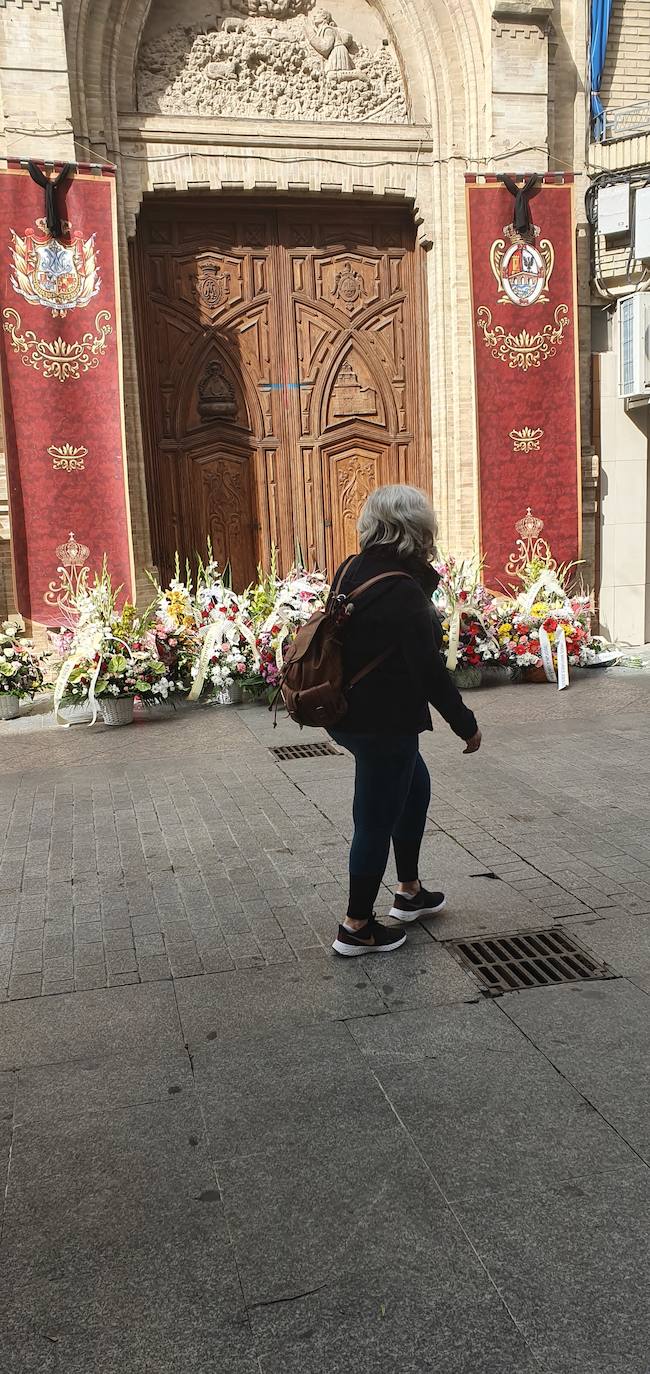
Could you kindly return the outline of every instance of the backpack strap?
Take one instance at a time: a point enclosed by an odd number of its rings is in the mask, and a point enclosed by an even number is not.
[[[354,675],[347,685],[348,689],[355,686],[391,656],[394,651],[392,647],[377,656]],[[384,580],[391,578],[406,577],[410,580],[415,580],[407,573],[397,571],[378,575],[365,582],[348,595],[348,599],[351,600],[371,587]]]
[[[347,595],[347,600],[353,600],[376,584],[385,580],[396,578],[407,578],[413,581],[411,575],[405,572],[394,571],[381,574],[375,576],[357,587]]]

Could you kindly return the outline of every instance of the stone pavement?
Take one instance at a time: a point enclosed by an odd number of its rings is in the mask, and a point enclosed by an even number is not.
[[[425,845],[425,875],[450,893],[446,915],[410,932],[407,948],[383,960],[335,961],[328,948],[344,898],[352,769],[346,756],[277,764],[268,746],[306,739],[284,722],[274,734],[265,711],[205,708],[141,718],[133,729],[55,731],[45,715],[0,728],[0,1157],[6,1180],[0,1239],[0,1374],[408,1374],[649,1374],[648,1229],[650,990],[650,675],[615,673],[578,681],[561,697],[549,687],[503,687],[471,696],[486,735],[484,751],[469,760],[443,724],[425,742],[434,792]],[[608,981],[485,997],[444,945],[449,938],[550,927],[567,927],[616,975]]]

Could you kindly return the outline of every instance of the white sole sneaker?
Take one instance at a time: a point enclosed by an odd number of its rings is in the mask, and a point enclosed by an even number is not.
[[[391,909],[388,914],[392,918],[397,919],[404,924],[409,924],[423,917],[439,914],[446,908],[446,899],[436,906],[429,906],[413,911],[406,912],[394,906]]]
[[[406,934],[396,932],[396,938],[392,942],[379,945],[356,945],[344,943],[337,938],[332,945],[332,949],[338,954],[345,957],[353,957],[375,953],[385,953],[394,951],[404,945],[406,941]]]

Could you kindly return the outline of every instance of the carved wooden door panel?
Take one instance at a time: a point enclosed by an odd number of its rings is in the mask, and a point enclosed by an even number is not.
[[[356,518],[370,489],[385,482],[408,481],[429,489],[431,481],[423,290],[416,264],[412,221],[405,213],[388,209],[276,208],[218,201],[153,200],[143,208],[134,252],[145,456],[154,556],[163,576],[170,576],[176,548],[184,559],[204,555],[209,538],[218,560],[232,564],[234,586],[243,587],[252,579],[258,560],[268,564],[272,543],[279,547],[281,568],[288,569],[299,550],[306,561],[332,572],[341,558],[356,547]]]
[[[297,380],[291,439],[298,459],[292,471],[295,520],[298,537],[310,560],[331,570],[357,546],[356,520],[369,491],[384,483],[407,482],[431,490],[429,397],[423,283],[416,261],[413,223],[405,213],[356,208],[350,209],[289,209],[280,215],[279,241],[284,250],[284,322],[291,373]]]
[[[287,450],[283,407],[273,383],[281,347],[277,326],[276,218],[266,211],[188,200],[173,210],[165,199],[144,206],[132,258],[137,287],[141,394],[148,494],[154,558],[164,578],[171,574],[176,550],[191,562],[206,555],[208,540],[221,563],[230,562],[234,585],[241,590],[253,579],[258,561],[269,562],[272,544],[289,547],[292,542],[292,511],[282,489]]]

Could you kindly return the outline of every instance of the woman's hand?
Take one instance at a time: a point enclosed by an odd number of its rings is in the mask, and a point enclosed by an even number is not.
[[[467,741],[466,746],[463,752],[465,754],[472,754],[476,752],[480,749],[482,740],[481,730],[477,730],[475,734]]]

